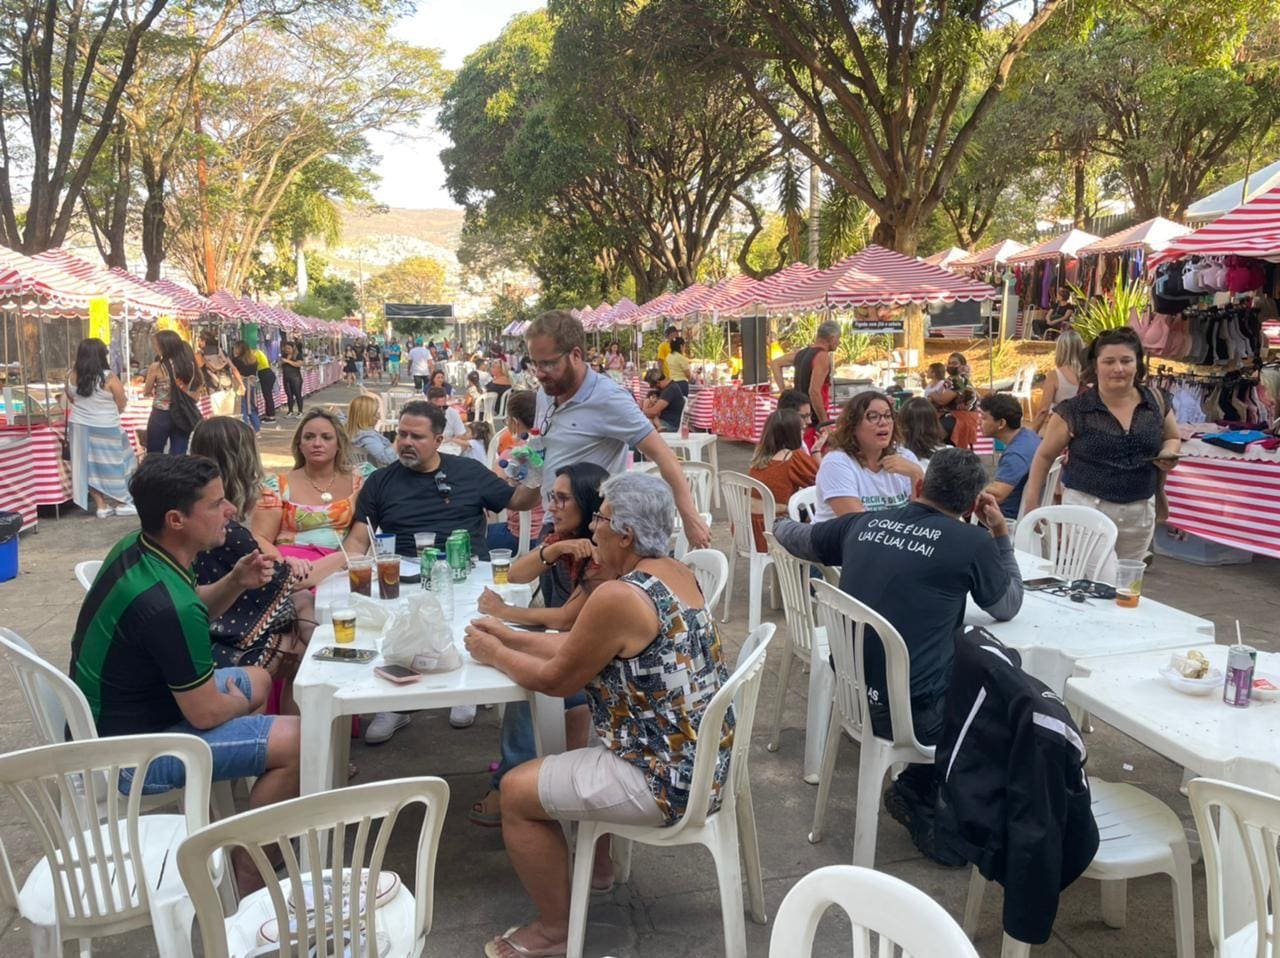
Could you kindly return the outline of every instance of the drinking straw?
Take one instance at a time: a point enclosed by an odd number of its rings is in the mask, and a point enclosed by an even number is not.
[[[376,555],[376,537],[370,521],[366,518],[365,523],[368,531],[369,543],[369,549]]]
[[[1239,620],[1237,618],[1235,621],[1235,625],[1237,636],[1237,645],[1243,645]]]

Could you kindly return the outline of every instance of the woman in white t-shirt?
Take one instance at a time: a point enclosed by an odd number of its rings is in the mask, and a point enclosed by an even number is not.
[[[815,521],[821,522],[852,512],[884,510],[904,504],[911,498],[916,482],[923,479],[924,472],[912,451],[899,447],[900,436],[895,423],[892,403],[883,393],[868,391],[855,396],[846,405],[831,435],[816,478],[817,502]]]

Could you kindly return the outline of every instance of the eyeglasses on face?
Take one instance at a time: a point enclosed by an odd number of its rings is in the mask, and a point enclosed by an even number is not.
[[[892,422],[894,418],[893,412],[879,413],[881,412],[868,412],[863,416],[863,420],[874,425],[884,422]]]
[[[571,494],[556,492],[550,494],[550,501],[562,508],[574,501]]]
[[[536,369],[542,372],[549,372],[557,367],[569,353],[563,352],[553,358],[542,360],[533,360],[532,363]]]

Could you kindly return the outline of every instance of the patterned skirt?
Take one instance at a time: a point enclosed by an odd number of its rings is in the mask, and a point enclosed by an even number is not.
[[[92,426],[70,423],[68,441],[70,447],[74,502],[84,510],[90,510],[90,488],[117,502],[130,503],[131,497],[126,484],[136,467],[136,456],[128,438],[120,426]]]

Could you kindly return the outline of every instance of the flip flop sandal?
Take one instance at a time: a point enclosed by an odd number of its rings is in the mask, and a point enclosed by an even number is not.
[[[469,821],[476,826],[490,828],[500,828],[502,824],[502,818],[500,810],[496,812],[486,812],[483,799],[472,804],[469,814]]]
[[[607,885],[598,885],[593,882],[590,887],[590,894],[593,896],[602,896],[610,894],[614,889],[616,885],[615,881],[611,880]]]
[[[565,958],[567,951],[567,944],[559,950],[530,949],[520,945],[509,938],[522,927],[518,925],[511,927],[504,933],[485,945],[484,951],[486,958],[504,958],[499,946],[504,943],[517,955],[521,958]],[[558,946],[548,946],[553,949]]]

